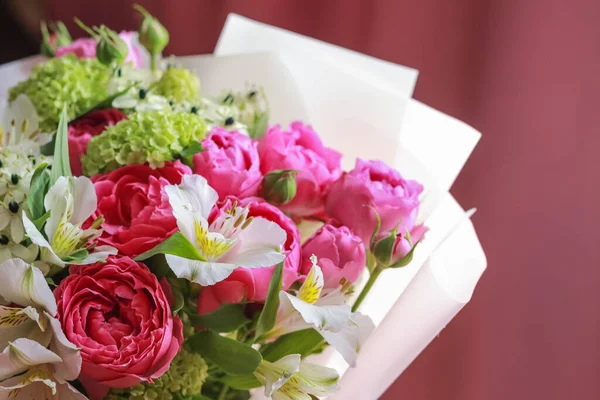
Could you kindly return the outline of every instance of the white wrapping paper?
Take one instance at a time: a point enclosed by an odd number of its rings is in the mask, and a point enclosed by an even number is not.
[[[361,307],[361,311],[370,316],[378,327],[362,349],[356,368],[350,370],[339,355],[330,350],[316,357],[343,374],[341,391],[333,399],[377,399],[398,376],[469,300],[476,284],[486,265],[485,256],[472,225],[464,216],[464,211],[447,192],[481,135],[472,128],[411,98],[418,72],[237,16],[230,14],[214,55],[180,57],[178,61],[197,72],[201,79],[203,95],[218,95],[224,89],[243,89],[251,82],[264,87],[271,109],[271,121],[285,125],[295,119],[311,122],[326,143],[344,154],[344,169],[352,169],[355,158],[380,159],[397,168],[404,176],[420,180],[425,188],[420,218],[431,228],[425,240],[417,250],[413,262],[405,268],[384,272]],[[37,56],[0,66],[0,98],[6,97],[8,88],[28,77],[32,66],[42,58]],[[252,399],[263,398],[258,391]]]

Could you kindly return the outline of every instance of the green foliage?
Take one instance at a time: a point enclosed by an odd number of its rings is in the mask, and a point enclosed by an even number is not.
[[[243,304],[225,304],[213,312],[208,314],[200,315],[189,313],[188,318],[193,326],[202,327],[217,332],[231,332],[240,328],[251,321],[245,316]]]
[[[275,269],[271,278],[269,289],[264,306],[258,319],[256,328],[255,339],[259,339],[263,335],[271,330],[275,325],[277,313],[279,305],[279,293],[282,287],[282,277],[283,263],[279,263]]]
[[[202,331],[189,338],[186,342],[190,347],[191,350],[199,354],[203,357],[211,361],[227,374],[245,374],[252,373],[258,366],[262,360],[261,354],[256,350],[250,346],[232,339],[225,337],[211,331]]]
[[[135,258],[136,261],[143,261],[157,254],[169,254],[189,259],[204,261],[206,260],[181,232],[178,231],[158,245]]]
[[[95,59],[79,59],[73,55],[67,55],[63,57],[51,59],[34,67],[31,76],[26,80],[19,83],[9,90],[9,101],[13,100],[20,94],[26,94],[32,101],[38,114],[40,129],[45,132],[53,132],[57,127],[62,109],[66,107],[67,117],[69,121],[92,107],[108,95],[106,88],[110,73],[109,69]]]
[[[62,176],[68,177],[72,176],[70,165],[68,147],[68,123],[66,111],[66,107],[64,107],[62,111],[56,135],[55,142],[54,156],[50,179],[50,187]]]
[[[160,110],[162,111],[151,111],[131,114],[129,118],[109,127],[101,134],[93,138],[89,143],[86,154],[82,160],[84,172],[87,175],[110,171],[124,165],[149,163],[152,168],[162,167],[166,161],[174,161],[183,150],[202,140],[206,134],[206,125],[203,119],[197,115],[190,113],[181,113]]]
[[[324,342],[323,338],[318,332],[313,329],[307,329],[286,334],[280,337],[274,342],[261,347],[261,352],[265,360],[272,362],[274,362],[287,355],[292,354],[299,354],[303,357],[319,352],[322,347]]]

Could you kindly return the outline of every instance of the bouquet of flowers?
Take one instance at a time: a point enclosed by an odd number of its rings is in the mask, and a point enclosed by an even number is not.
[[[265,56],[164,59],[160,55],[170,39],[167,30],[143,8],[136,6],[142,20],[139,31],[118,33],[104,26],[90,27],[77,20],[90,37],[73,41],[63,24],[42,25],[44,58],[26,64],[27,76],[11,84],[0,121],[0,347],[0,399],[196,399],[232,400],[253,398],[294,399],[330,398],[340,387],[340,377],[357,364],[357,357],[373,330],[385,335],[384,319],[402,291],[398,288],[377,305],[383,316],[373,311],[375,287],[400,272],[415,269],[407,284],[427,258],[430,233],[437,248],[437,221],[425,224],[423,214],[437,193],[434,184],[425,197],[423,183],[406,177],[383,161],[359,159],[344,171],[341,153],[328,146],[307,119],[302,105],[283,107],[280,99],[299,90],[281,62]],[[338,395],[343,398],[376,398],[417,354],[410,355],[371,394]],[[433,336],[427,331],[408,347],[418,353]],[[421,165],[405,154],[406,171],[414,176]],[[438,309],[453,315],[461,308],[446,304]],[[434,319],[434,336],[448,321]],[[256,60],[255,84],[246,84]],[[377,357],[377,347],[364,351]],[[339,143],[346,150],[351,137]]]

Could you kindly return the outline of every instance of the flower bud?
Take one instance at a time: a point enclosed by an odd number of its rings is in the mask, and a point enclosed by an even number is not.
[[[141,13],[144,18],[139,29],[139,41],[151,55],[153,63],[153,70],[155,64],[156,56],[160,55],[168,43],[169,41],[169,34],[166,28],[161,23],[139,4],[135,4],[134,8]]]
[[[296,194],[297,186],[295,176],[298,172],[294,170],[274,170],[265,175],[263,182],[263,198],[273,205],[282,205],[292,201]]]
[[[52,33],[48,30],[48,26],[45,21],[41,21],[40,26],[42,37],[42,42],[40,47],[41,53],[48,57],[54,57],[57,48],[68,45],[72,43],[72,39],[65,25],[60,21],[50,26]]]
[[[127,45],[124,40],[115,32],[103,26],[100,29],[100,38],[98,41],[96,49],[96,57],[101,63],[108,66],[113,64],[120,65],[124,62],[128,55],[129,50]]]
[[[379,266],[384,267],[389,266],[391,261],[394,250],[397,237],[397,232],[395,228],[394,230],[390,231],[388,235],[382,238],[374,243],[372,251]]]
[[[127,44],[116,32],[104,26],[89,28],[83,22],[77,18],[75,18],[75,22],[94,39],[97,41],[96,50],[96,58],[103,64],[108,66],[113,65],[120,65],[124,62],[128,55],[129,51]]]

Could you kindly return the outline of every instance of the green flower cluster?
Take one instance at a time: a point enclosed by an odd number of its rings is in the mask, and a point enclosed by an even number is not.
[[[180,113],[160,110],[162,111],[150,111],[131,114],[128,119],[108,128],[101,134],[93,138],[89,143],[86,154],[82,160],[84,174],[90,176],[102,172],[107,172],[124,165],[149,163],[152,168],[161,168],[166,161],[172,161],[184,149],[200,141],[205,137],[207,129],[204,120],[197,115],[190,113]]]
[[[171,400],[200,394],[203,385],[208,375],[208,367],[206,363],[200,355],[187,351],[184,347],[171,363],[169,370],[159,378],[155,380],[153,384],[147,383],[141,383],[130,388],[122,389],[112,389],[105,400]]]
[[[56,130],[62,109],[66,104],[68,119],[72,119],[96,105],[108,96],[106,88],[110,75],[110,71],[96,59],[79,59],[72,55],[67,55],[60,58],[54,58],[35,66],[30,77],[9,90],[9,101],[13,100],[19,95],[23,93],[29,96],[35,107],[39,117],[39,127],[44,132],[51,132]]]
[[[155,93],[177,102],[186,101],[194,101],[199,97],[200,87],[200,80],[192,71],[181,68],[171,67],[164,72],[161,78],[157,83],[155,89]]]

